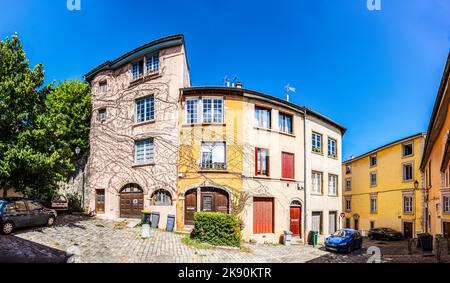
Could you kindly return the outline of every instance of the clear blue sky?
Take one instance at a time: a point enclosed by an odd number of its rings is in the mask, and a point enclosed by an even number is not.
[[[284,84],[290,83],[298,89],[291,101],[318,111],[347,127],[348,131],[344,138],[344,160],[351,155],[357,155],[394,140],[426,130],[450,45],[450,0],[382,0],[382,11],[368,11],[365,0],[326,0],[258,1],[256,6],[254,1],[220,0],[196,1],[147,1],[81,0],[81,11],[67,11],[66,0],[49,1],[31,0],[2,0],[0,7],[0,37],[4,38],[18,31],[32,64],[44,63],[47,81],[79,78],[94,66],[108,59],[113,59],[142,44],[162,36],[178,33],[185,34],[193,85],[221,85],[225,74],[239,76],[245,87],[282,97]]]

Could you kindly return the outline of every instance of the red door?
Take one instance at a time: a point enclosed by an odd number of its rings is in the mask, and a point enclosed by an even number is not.
[[[255,198],[254,197],[253,206],[254,209],[253,214],[254,230],[254,234],[270,233],[274,233],[274,202],[273,198],[268,198],[259,197]]]
[[[301,224],[300,226],[301,220],[301,208],[299,207],[291,207],[290,210],[290,230],[293,234],[295,236],[301,236]]]
[[[295,178],[294,169],[294,154],[283,152],[282,153],[282,178],[287,179],[293,179]]]

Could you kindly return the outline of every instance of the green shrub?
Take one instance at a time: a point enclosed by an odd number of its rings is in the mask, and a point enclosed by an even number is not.
[[[68,208],[70,212],[83,212],[83,209],[81,203],[81,197],[76,193],[71,193],[66,195],[68,202]]]
[[[213,212],[196,212],[194,218],[194,229],[191,236],[196,240],[214,245],[233,246],[239,247],[241,240],[241,228],[239,220],[235,215]]]

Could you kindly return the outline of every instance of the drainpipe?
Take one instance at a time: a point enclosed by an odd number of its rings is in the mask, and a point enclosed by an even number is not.
[[[307,111],[305,106],[304,111],[304,120],[303,125],[304,129],[303,133],[304,143],[304,198],[303,202],[304,206],[303,221],[304,221],[303,230],[304,230],[303,234],[304,244],[308,243],[307,242],[307,237],[306,233],[307,229],[307,213],[308,215],[307,208],[307,181],[306,183],[307,175],[307,171],[306,167],[307,163],[306,158],[307,151],[306,134],[306,125]]]

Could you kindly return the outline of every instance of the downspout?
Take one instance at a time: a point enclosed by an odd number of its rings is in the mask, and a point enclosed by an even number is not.
[[[303,224],[304,230],[303,234],[304,240],[304,244],[307,244],[307,234],[306,236],[307,228],[307,192],[307,181],[306,183],[307,175],[307,171],[306,167],[307,163],[306,158],[307,151],[306,149],[307,145],[306,140],[306,125],[307,111],[305,107],[304,110],[304,117],[303,128],[304,148],[304,190],[303,188],[304,194],[304,198],[303,202],[304,206],[304,211],[303,216],[304,226]]]

